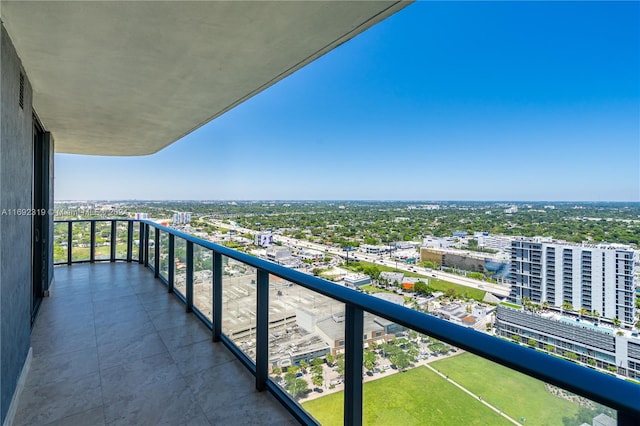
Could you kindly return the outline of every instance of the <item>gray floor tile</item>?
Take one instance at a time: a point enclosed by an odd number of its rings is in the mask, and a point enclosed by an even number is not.
[[[16,416],[14,426],[31,425],[43,425],[102,405],[102,396],[100,384],[100,375],[95,373],[70,381],[57,382],[53,384],[28,389],[23,392]]]
[[[189,424],[191,420],[202,419],[203,413],[196,401],[190,389],[181,376],[172,382],[145,386],[143,397],[133,398],[120,398],[104,404],[106,422],[111,425],[166,425]]]
[[[98,364],[97,347],[55,355],[45,353],[35,357],[31,364],[30,373],[26,382],[26,387],[38,387],[62,381],[73,381],[79,378],[98,371]]]
[[[182,377],[173,360],[168,353],[164,353],[144,358],[111,368],[101,370],[104,403],[111,403],[121,399],[133,399],[145,394],[147,386],[155,387],[164,385],[173,382]]]
[[[55,333],[44,335],[37,339],[32,339],[32,345],[34,356],[38,357],[45,355],[49,356],[73,352],[80,350],[92,348],[96,348],[96,341],[95,330],[92,326],[71,332],[63,333]]]
[[[105,426],[105,421],[103,407],[101,406],[70,416],[69,416],[47,424],[46,426]]]
[[[190,321],[185,324],[172,328],[165,329],[158,332],[163,341],[168,349],[171,351],[177,348],[190,345],[198,342],[211,340],[211,331],[203,324],[199,321],[196,322]]]
[[[171,350],[171,355],[181,373],[185,376],[191,375],[223,364],[235,361],[235,357],[228,351],[222,347],[222,343],[214,343],[209,340],[203,341]]]
[[[137,316],[125,321],[121,321],[109,323],[102,323],[96,326],[96,334],[97,342],[99,346],[104,344],[131,337],[142,336],[154,331],[155,331],[153,324],[146,316]]]
[[[157,333],[153,332],[142,336],[131,336],[115,341],[102,344],[98,346],[99,363],[101,371],[102,370],[154,355],[164,353],[168,353],[166,347],[160,338]]]

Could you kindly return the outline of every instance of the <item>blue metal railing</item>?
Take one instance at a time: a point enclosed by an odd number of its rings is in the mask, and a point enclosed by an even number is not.
[[[138,261],[153,270],[156,277],[166,284],[169,292],[174,292],[175,266],[173,262],[176,238],[186,241],[186,274],[185,293],[181,299],[185,302],[187,311],[192,311],[211,328],[213,340],[222,342],[256,376],[256,388],[261,391],[267,389],[300,421],[307,424],[317,424],[316,420],[268,376],[268,341],[269,275],[273,275],[345,304],[345,363],[344,424],[355,425],[362,424],[363,385],[362,380],[363,346],[363,316],[365,311],[465,350],[481,357],[574,393],[617,410],[619,425],[640,425],[640,386],[546,354],[377,298],[335,284],[320,278],[308,275],[146,220],[111,219],[111,238],[110,257],[104,261]],[[256,346],[255,363],[222,330],[222,282],[223,276],[222,255],[256,269],[257,296],[256,303]],[[88,261],[96,263],[95,252],[95,224],[105,219],[56,221],[57,224],[67,223],[67,243],[68,249],[66,261],[57,261],[56,264],[69,264]],[[194,264],[193,253],[194,245],[211,250],[213,258],[212,297],[212,318],[208,318],[194,306],[193,297]],[[73,225],[82,222],[91,223],[90,250],[89,260],[73,260]],[[126,257],[116,258],[117,222],[127,222]],[[166,279],[159,271],[162,232],[168,234],[168,273]],[[137,260],[133,255],[133,238],[136,225],[139,231]],[[149,264],[150,240],[154,240],[153,263]]]

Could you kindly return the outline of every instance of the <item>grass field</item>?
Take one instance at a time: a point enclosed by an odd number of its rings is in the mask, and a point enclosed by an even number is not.
[[[545,425],[563,425],[562,417],[574,417],[577,413],[580,407],[565,400],[552,395],[545,390],[544,383],[469,353],[464,353],[457,356],[434,362],[430,365],[472,392],[480,396],[489,403],[518,421],[523,416],[526,420],[526,424]]]
[[[371,425],[510,425],[507,420],[485,406],[479,401],[468,395],[425,367],[417,368],[364,384],[364,424]],[[343,391],[303,403],[303,407],[324,425],[343,425]]]
[[[454,289],[459,296],[476,300],[482,301],[486,293],[485,291],[461,285],[456,284],[415,273],[406,271],[401,271],[406,277],[424,278],[428,279],[428,285],[435,290],[443,292],[450,288]],[[397,272],[395,268],[363,261],[359,261],[358,263],[361,267],[376,266],[381,272]],[[357,267],[345,266],[345,268],[358,272],[358,268]]]
[[[364,423],[371,425],[488,425],[511,424],[479,401],[460,390],[425,367],[419,367],[414,369],[364,384]],[[542,382],[468,353],[464,353],[453,357],[433,362],[432,366],[517,421],[524,418],[527,425],[564,425],[563,418],[573,419],[581,411],[578,406],[548,393]],[[303,407],[324,425],[342,424],[343,408],[343,391],[303,403]]]

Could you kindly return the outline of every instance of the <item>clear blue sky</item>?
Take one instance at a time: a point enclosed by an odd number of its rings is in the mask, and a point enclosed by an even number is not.
[[[536,2],[440,3],[416,3],[155,155],[143,157],[100,157],[56,154],[55,199],[298,199],[491,200],[609,200],[640,201],[640,2]]]

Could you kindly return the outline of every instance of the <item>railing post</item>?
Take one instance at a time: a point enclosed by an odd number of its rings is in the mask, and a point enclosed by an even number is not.
[[[110,256],[110,261],[113,262],[115,261],[116,253],[116,220],[112,220],[111,223],[111,227]]]
[[[132,259],[133,237],[133,229],[134,223],[131,219],[126,222],[128,223],[127,232],[127,250],[126,261],[131,263]]]
[[[68,224],[67,237],[68,241],[67,260],[68,265],[72,265],[72,250],[73,244],[72,237],[73,239],[73,234],[72,230],[73,222],[69,221],[66,223]]]
[[[268,328],[269,320],[269,273],[261,269],[257,269],[257,295],[256,318],[256,388],[259,392],[265,390],[268,378],[268,336],[269,332]]]
[[[160,266],[160,229],[154,227],[154,276],[155,278],[159,277],[160,271],[159,272]]]
[[[96,240],[95,235],[96,225],[96,221],[94,220],[90,220],[90,262],[94,264],[95,258],[95,246]]]
[[[149,262],[149,225],[145,223],[142,228],[141,230],[141,234],[144,235],[143,243],[142,247],[144,247],[144,253],[143,262],[145,266],[148,266]]]
[[[168,237],[169,237],[168,258],[168,292],[172,294],[174,290],[175,268],[175,236],[169,232]]]
[[[344,399],[344,425],[362,425],[363,388],[362,379],[363,351],[363,309],[347,303],[346,307],[345,330],[345,376]]]
[[[194,251],[193,242],[187,240],[186,245],[186,312],[191,312],[193,307],[193,286],[194,264],[193,253]]]
[[[629,412],[624,410],[618,409],[617,412],[617,426],[636,426],[640,424],[640,417]]]
[[[221,341],[222,329],[221,325],[222,321],[222,254],[215,252],[213,254],[213,264],[212,307],[212,338],[215,343]]]

